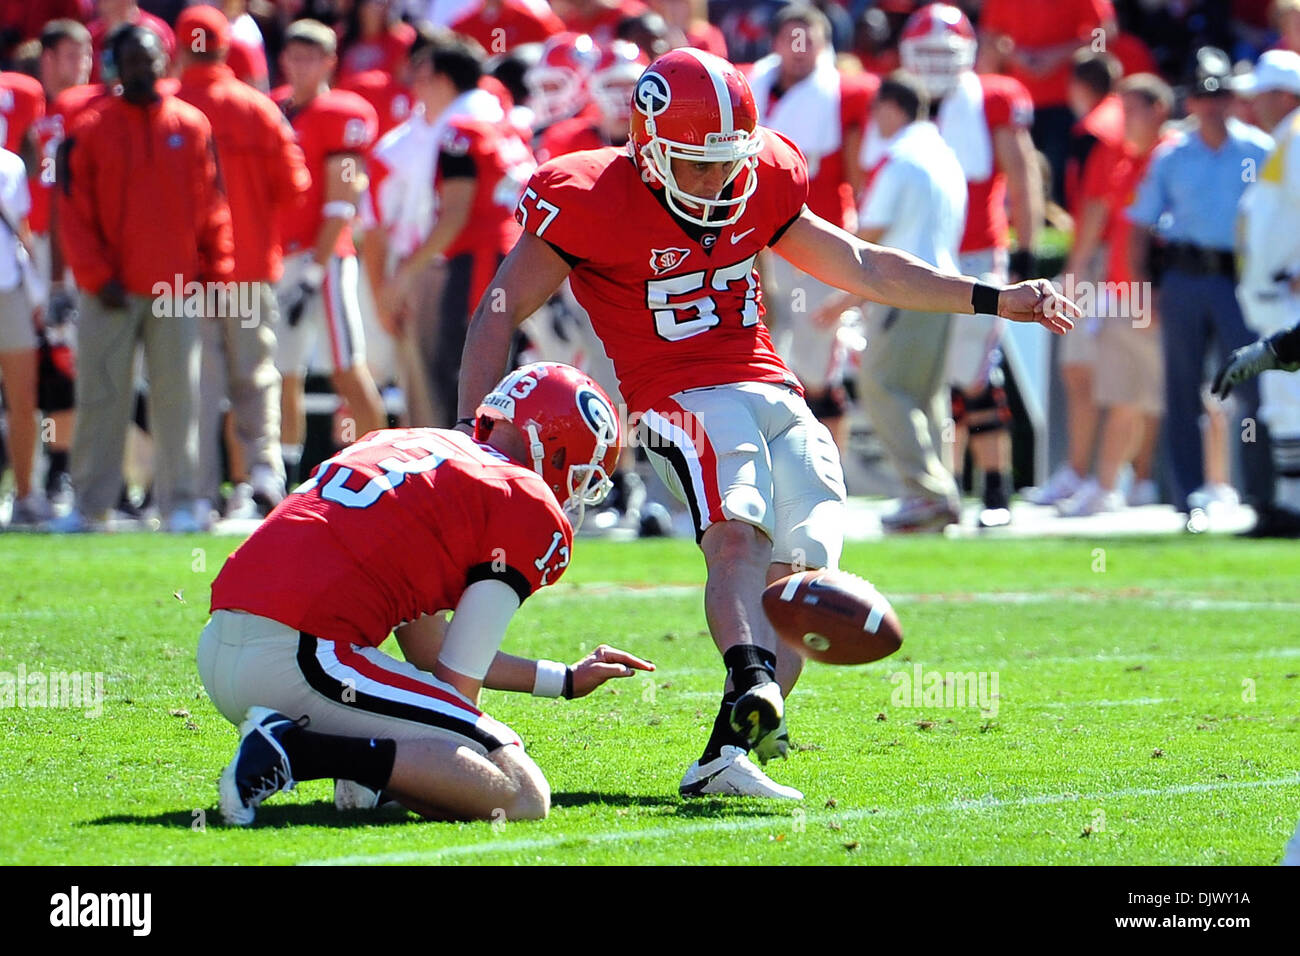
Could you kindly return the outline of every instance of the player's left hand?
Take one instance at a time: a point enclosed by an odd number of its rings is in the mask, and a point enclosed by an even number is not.
[[[1003,288],[998,298],[998,314],[1012,321],[1041,324],[1055,334],[1064,334],[1074,327],[1073,319],[1082,318],[1082,311],[1078,305],[1055,289],[1050,281],[1045,279],[1031,279]]]
[[[573,698],[584,697],[609,679],[631,677],[637,671],[655,671],[655,665],[619,649],[602,644],[581,660],[572,665],[573,677]]]

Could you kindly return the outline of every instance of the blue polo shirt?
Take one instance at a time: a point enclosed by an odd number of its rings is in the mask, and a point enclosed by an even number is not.
[[[1183,242],[1230,253],[1235,247],[1238,202],[1246,187],[1255,181],[1273,145],[1273,139],[1261,130],[1230,118],[1227,123],[1227,139],[1217,151],[1210,149],[1193,124],[1176,140],[1157,149],[1132,205],[1127,210],[1127,218],[1137,226],[1155,227],[1161,236],[1172,242]]]

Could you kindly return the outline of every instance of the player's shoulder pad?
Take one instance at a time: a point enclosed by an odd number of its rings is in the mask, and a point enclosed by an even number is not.
[[[807,160],[799,147],[790,139],[783,134],[767,127],[759,127],[764,140],[764,146],[758,157],[759,175],[769,179],[770,175],[763,172],[765,168],[778,171],[785,177],[796,182],[806,183],[808,178]]]
[[[628,158],[624,149],[607,147],[602,149],[577,151],[546,161],[534,173],[529,187],[549,197],[563,197],[567,202],[566,209],[578,207],[590,212],[604,214],[623,205],[630,190],[629,182],[640,178],[635,167]]]
[[[1005,114],[1019,125],[1027,125],[1032,121],[1033,99],[1028,90],[1020,80],[1004,74],[977,74],[984,93],[986,108],[990,105],[1001,106]]]
[[[24,73],[13,71],[6,71],[0,77],[0,86],[10,88],[15,95],[33,101],[38,101],[42,106],[45,102],[45,94],[43,85],[39,80]]]

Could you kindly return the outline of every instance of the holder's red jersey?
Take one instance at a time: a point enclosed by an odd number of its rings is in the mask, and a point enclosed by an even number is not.
[[[389,429],[371,433],[317,467],[311,478],[286,498],[228,560],[212,585],[211,610],[241,610],[265,617],[324,639],[378,647],[396,625],[454,607],[470,583],[499,578],[516,590],[521,602],[538,589],[559,579],[569,562],[573,529],[542,477],[460,432],[436,429]]]
[[[325,200],[324,180],[327,162],[331,157],[342,154],[354,154],[363,158],[377,140],[378,118],[374,108],[358,94],[336,89],[319,94],[301,108],[291,102],[291,90],[283,87],[273,92],[272,97],[285,113],[294,129],[312,179],[311,186],[300,203],[289,206],[281,217],[281,233],[286,254],[313,248],[323,219],[322,210]],[[342,231],[335,245],[335,254],[343,257],[355,253],[349,224]]]
[[[799,390],[797,379],[774,350],[768,329],[761,320],[764,310],[755,262],[760,251],[776,241],[803,210],[808,190],[807,166],[801,153],[786,137],[760,126],[765,145],[758,158],[758,184],[738,222],[715,230],[696,229],[671,214],[657,189],[648,185],[626,150],[614,148],[577,152],[549,161],[537,171],[521,199],[516,216],[525,230],[548,242],[574,267],[569,277],[573,294],[588,313],[612,363],[631,411],[646,411],[661,399],[685,389],[745,381],[785,383]]]
[[[0,140],[5,149],[17,153],[21,153],[24,139],[34,123],[44,115],[46,103],[44,89],[38,80],[19,72],[0,72]]]

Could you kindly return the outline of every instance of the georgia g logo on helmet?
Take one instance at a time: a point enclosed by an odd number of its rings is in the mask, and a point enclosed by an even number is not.
[[[606,442],[617,442],[618,432],[616,414],[606,399],[593,389],[584,386],[577,389],[574,399],[585,422],[597,438]]]
[[[669,85],[665,79],[657,73],[648,70],[638,79],[634,93],[634,102],[637,108],[642,114],[651,119],[665,112],[671,101],[671,93]]]

